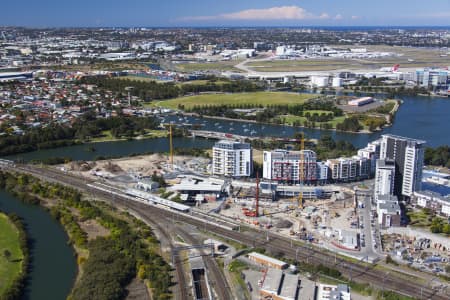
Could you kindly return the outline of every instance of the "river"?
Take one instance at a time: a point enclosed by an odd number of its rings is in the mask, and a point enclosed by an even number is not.
[[[330,130],[299,128],[287,126],[260,124],[204,118],[170,116],[164,117],[164,122],[173,122],[180,125],[184,123],[201,124],[201,129],[248,136],[263,136],[292,137],[295,132],[304,131],[309,138],[319,138],[324,134],[330,134],[337,140],[347,140],[360,149],[384,133],[388,133],[426,140],[428,146],[450,145],[450,134],[446,131],[449,124],[450,99],[446,98],[414,97],[402,97],[403,102],[395,118],[394,124],[380,132],[368,134],[341,132]],[[33,152],[9,156],[8,159],[22,159],[26,161],[34,159],[43,159],[51,157],[69,157],[75,160],[91,160],[99,156],[123,156],[137,153],[152,152],[167,152],[170,144],[166,138],[153,139],[95,143],[50,149],[46,149]],[[188,138],[174,138],[174,148],[210,148],[215,141],[198,138],[194,139]],[[89,151],[90,146],[96,148],[95,152]]]
[[[25,223],[27,235],[31,240],[30,256],[31,260],[31,265],[29,277],[23,299],[30,300],[57,300],[66,299],[72,287],[77,271],[77,267],[73,249],[68,244],[68,237],[59,223],[51,217],[41,206],[25,204],[5,191],[0,190],[0,210],[9,213],[14,213],[21,217]]]

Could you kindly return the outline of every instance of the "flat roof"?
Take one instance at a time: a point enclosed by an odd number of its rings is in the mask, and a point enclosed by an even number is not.
[[[284,279],[282,284],[282,288],[280,294],[280,296],[286,299],[289,299],[296,300],[298,295],[298,291],[299,279],[298,275],[284,273]]]
[[[274,294],[278,295],[278,291],[280,286],[281,281],[283,272],[279,269],[269,268],[265,276],[265,278],[262,286],[261,289]]]
[[[267,261],[268,262],[275,265],[283,266],[287,265],[287,263],[283,261],[267,256],[256,252],[252,252],[247,255],[250,257],[252,257]]]
[[[425,144],[426,142],[427,141],[421,140],[420,140],[412,138],[406,137],[390,134],[383,134],[382,137],[392,138],[401,140],[415,143],[420,144]]]

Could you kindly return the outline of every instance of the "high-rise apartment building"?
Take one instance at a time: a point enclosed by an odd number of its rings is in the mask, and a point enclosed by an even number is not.
[[[309,182],[317,180],[317,160],[316,153],[310,150],[296,151],[279,150],[281,149],[273,151],[264,151],[263,156],[263,178],[273,180],[284,182],[299,182],[300,178],[300,168],[302,165],[303,178],[304,182]],[[300,162],[303,160],[302,164]]]
[[[220,175],[230,177],[247,177],[251,175],[253,166],[252,156],[252,152],[250,144],[237,142],[233,141],[223,140],[216,143],[213,148],[213,152],[212,173],[215,175]]]
[[[395,169],[395,162],[392,160],[377,160],[376,166],[375,179],[375,191],[374,189],[375,200],[378,201],[378,195],[393,195],[394,191]]]
[[[405,196],[409,198],[413,195],[413,192],[421,189],[422,170],[424,158],[424,147],[425,141],[418,140],[389,134],[382,135],[380,151],[380,160],[393,160],[395,165],[394,194],[398,197]]]

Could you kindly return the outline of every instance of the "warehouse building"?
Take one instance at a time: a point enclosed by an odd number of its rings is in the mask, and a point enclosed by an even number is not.
[[[299,299],[299,291],[300,281],[298,275],[288,274],[279,269],[269,268],[265,274],[262,280],[262,285],[260,290],[260,294],[262,298],[267,299],[267,298],[277,300],[295,300]]]
[[[262,254],[255,252],[251,252],[248,256],[249,259],[259,264],[263,265],[267,267],[274,268],[280,270],[285,269],[289,266],[288,265],[287,263],[282,261]]]

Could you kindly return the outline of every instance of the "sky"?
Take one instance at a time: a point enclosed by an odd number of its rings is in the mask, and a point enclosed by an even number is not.
[[[450,26],[450,0],[22,0],[18,1],[2,0],[0,7],[0,26],[55,27],[135,27],[231,26],[446,26]]]

